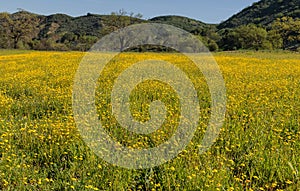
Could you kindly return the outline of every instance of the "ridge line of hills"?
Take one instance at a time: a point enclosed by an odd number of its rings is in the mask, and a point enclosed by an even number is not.
[[[13,49],[60,50],[75,50],[86,51],[103,36],[113,31],[127,26],[132,24],[143,23],[159,23],[172,25],[185,30],[197,36],[201,40],[213,51],[217,50],[260,49],[287,49],[298,50],[300,41],[300,0],[261,0],[246,8],[231,17],[227,20],[219,24],[209,24],[193,19],[187,17],[172,15],[155,17],[148,20],[142,19],[142,15],[138,14],[128,14],[124,11],[117,12],[110,15],[101,15],[88,13],[84,16],[74,17],[64,14],[55,14],[47,16],[32,13],[22,10],[13,14],[5,13],[0,13],[0,48]]]

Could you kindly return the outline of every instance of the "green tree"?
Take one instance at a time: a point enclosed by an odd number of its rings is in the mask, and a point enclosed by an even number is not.
[[[120,30],[118,34],[119,34],[118,39],[119,37],[120,48],[119,46],[120,51],[122,51],[127,48],[128,44],[132,39],[127,38],[129,37],[129,36],[125,34],[122,34],[122,28],[124,28],[128,26],[139,22],[144,22],[141,20],[142,16],[141,14],[128,13],[123,9],[122,9],[117,12],[112,12],[109,18],[110,19],[106,21],[106,24],[102,31],[102,35],[105,35],[117,30]],[[132,38],[135,38],[133,35]]]
[[[0,48],[13,48],[13,39],[11,37],[11,30],[10,28],[13,23],[12,19],[11,19],[9,14],[7,13],[0,13],[0,25],[1,23],[0,32]]]
[[[264,49],[266,48],[265,46],[267,43],[267,32],[265,29],[258,27],[253,24],[249,24],[251,25],[247,25],[239,27],[236,30],[239,36],[239,40],[241,43],[242,49],[256,49],[256,50],[260,49]]]
[[[85,51],[89,50],[92,46],[94,44],[97,42],[98,38],[94,36],[84,35],[83,35],[79,37],[77,41],[76,49],[81,51]]]
[[[283,40],[281,36],[278,31],[275,30],[272,30],[268,31],[268,33],[267,38],[270,43],[271,43],[272,47],[272,49],[282,49],[283,47]]]
[[[217,51],[219,48],[217,43],[213,40],[209,40],[208,43],[208,49],[211,51]]]
[[[240,34],[235,30],[231,29],[227,29],[221,32],[222,39],[220,41],[219,46],[224,50],[236,50],[242,48],[242,46],[241,42],[239,38]]]
[[[33,14],[29,13],[25,11],[20,11],[20,12],[7,16],[7,15],[2,18],[6,20],[5,24],[4,22],[5,28],[6,38],[10,41],[12,41],[12,48],[26,48],[33,38],[37,36],[39,20],[39,18]]]
[[[129,13],[124,10],[125,9],[121,9],[117,12],[112,12],[110,16],[105,22],[106,22],[106,24],[104,28],[102,33],[107,34],[108,34],[114,31],[128,26],[132,24],[136,23],[136,21],[141,19],[143,17],[142,14],[138,13],[139,14]]]
[[[272,30],[276,31],[281,36],[283,43],[283,48],[286,49],[290,49],[299,47],[300,39],[300,18],[294,19],[290,17],[283,17],[281,18],[276,20],[272,25]]]
[[[249,24],[251,25],[243,25],[232,30],[228,30],[223,33],[223,37],[221,41],[221,45],[223,49],[227,50],[246,49],[253,49],[257,50],[262,49],[271,49],[272,47],[270,43],[267,38],[267,32],[264,28],[258,27],[253,24]]]

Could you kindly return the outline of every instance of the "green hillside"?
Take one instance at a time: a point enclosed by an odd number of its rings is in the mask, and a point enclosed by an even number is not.
[[[13,14],[5,13],[0,13],[0,48],[32,49],[47,50],[86,50],[99,39],[103,36],[119,28],[121,28],[131,24],[141,23],[146,21],[138,18],[125,15],[97,15],[88,13],[87,15],[78,17],[73,17],[63,14],[55,14],[47,16],[34,14],[26,11],[21,11]]]
[[[287,17],[300,18],[300,0],[262,0],[257,2],[250,6],[244,9],[240,12],[234,15],[227,20],[221,23],[218,27],[219,29],[226,28],[232,28],[243,25],[246,25],[251,23],[262,26],[269,26],[272,22],[278,18]]]
[[[142,19],[142,14],[129,14],[123,10],[107,15],[101,15],[88,13],[84,16],[74,17],[63,14],[55,14],[47,16],[39,15],[22,10],[13,14],[7,13],[0,13],[0,49],[24,49],[47,50],[73,50],[86,51],[103,36],[116,30],[134,24],[152,22],[172,25],[187,31],[197,36],[211,51],[224,50],[253,49],[257,50],[262,49],[269,49],[267,50],[279,49],[300,50],[300,0],[262,0],[248,7],[220,24],[209,24],[193,19],[186,17],[173,15],[165,16],[159,16],[148,20]]]
[[[193,19],[187,17],[172,15],[168,15],[170,16],[163,16],[155,17],[149,20],[151,22],[166,24],[172,25],[179,28],[183,29],[194,34],[200,34],[207,30],[211,28],[215,28],[217,26],[212,24],[207,24],[203,22]]]

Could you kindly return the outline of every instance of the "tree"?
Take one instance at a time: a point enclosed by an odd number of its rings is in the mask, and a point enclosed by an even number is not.
[[[270,43],[271,43],[272,47],[272,49],[282,49],[283,47],[283,40],[281,36],[278,31],[275,30],[272,30],[268,31],[268,33],[267,38]]]
[[[243,25],[232,30],[226,31],[223,35],[223,37],[221,41],[221,46],[226,50],[247,49],[253,49],[257,50],[262,49],[270,49],[271,45],[267,38],[267,32],[264,28],[258,27],[253,24],[248,24],[250,25]]]
[[[265,29],[258,27],[253,24],[249,24],[251,25],[247,25],[239,27],[236,30],[239,36],[239,40],[241,41],[241,48],[246,49],[256,49],[256,50],[260,49],[264,49],[266,47],[264,46],[266,43],[267,32]]]
[[[108,20],[106,20],[106,25],[103,30],[103,33],[109,34],[110,33],[117,30],[128,26],[135,23],[143,17],[142,14],[138,13],[138,14],[131,13],[127,13],[124,9],[121,9],[117,12],[112,12]]]
[[[94,36],[84,35],[83,35],[79,37],[77,43],[76,48],[81,51],[85,51],[89,50],[92,46],[94,44],[97,42],[98,38]]]
[[[208,43],[208,49],[211,51],[217,51],[219,48],[217,44],[214,40],[209,40]]]
[[[142,16],[140,13],[136,14],[132,13],[128,14],[124,9],[122,9],[117,12],[112,12],[110,17],[108,21],[107,22],[106,20],[107,24],[102,31],[102,34],[105,35],[117,30],[119,30],[118,36],[120,45],[119,49],[121,52],[125,49],[130,47],[128,47],[128,41],[129,43],[131,39],[129,39],[127,38],[131,36],[130,35],[124,34],[122,33],[122,29],[130,25],[140,22],[140,23],[144,21],[141,20]],[[134,38],[134,36],[131,37]]]
[[[22,48],[32,40],[37,35],[39,19],[38,17],[34,15],[24,11],[19,12],[9,16],[5,16],[5,18],[6,22],[4,23],[5,27],[4,26],[7,37],[12,41],[12,47],[10,48]]]
[[[11,19],[9,14],[7,13],[0,13],[0,21],[1,25],[0,32],[0,48],[13,48],[13,42],[11,36],[11,31],[10,27],[13,23],[12,19]]]
[[[222,39],[220,41],[219,46],[224,50],[236,50],[242,48],[241,41],[240,43],[239,36],[240,36],[235,30],[229,29],[224,30],[226,31],[222,31]]]
[[[288,49],[297,48],[298,45],[299,47],[300,39],[300,18],[294,19],[290,17],[283,17],[281,18],[276,20],[272,25],[272,30],[277,32],[281,36],[284,50],[285,49]]]

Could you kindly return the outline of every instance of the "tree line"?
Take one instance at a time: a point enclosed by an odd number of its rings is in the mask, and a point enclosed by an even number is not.
[[[88,14],[77,19],[64,15],[59,14],[49,17],[33,14],[23,10],[14,14],[4,13],[0,13],[0,48],[5,49],[22,49],[45,50],[73,50],[86,51],[103,36],[121,28],[138,23],[154,22],[150,20],[143,20],[141,14],[128,13],[123,10],[104,16]],[[251,49],[254,50],[272,50],[279,49],[300,51],[300,18],[282,17],[272,22],[268,27],[252,24],[243,25],[233,28],[224,28],[220,29],[216,26],[214,27],[194,28],[189,31],[200,39],[211,51]],[[181,23],[181,26],[186,28],[189,24]],[[136,49],[139,51],[142,49]]]

